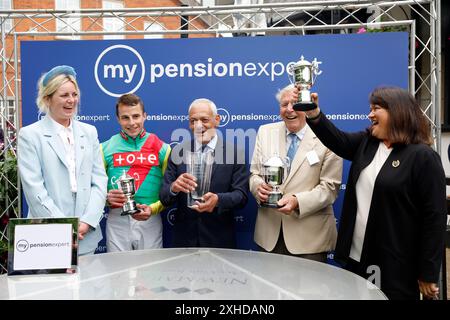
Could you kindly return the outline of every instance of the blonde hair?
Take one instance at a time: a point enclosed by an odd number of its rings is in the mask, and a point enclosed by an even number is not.
[[[46,100],[52,96],[58,89],[60,87],[65,83],[69,81],[73,83],[78,94],[78,98],[81,95],[78,84],[74,76],[70,75],[62,74],[56,76],[49,81],[44,87],[43,80],[46,74],[41,76],[38,82],[38,95],[36,99],[36,103],[38,107],[40,112],[48,114],[49,112],[49,107]]]

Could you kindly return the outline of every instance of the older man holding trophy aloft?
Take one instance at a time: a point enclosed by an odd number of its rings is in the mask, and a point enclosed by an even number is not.
[[[336,225],[332,205],[338,193],[342,175],[342,160],[323,145],[306,123],[305,112],[294,110],[294,105],[308,104],[308,101],[297,99],[298,94],[294,94],[295,86],[291,84],[280,91],[276,96],[280,106],[280,116],[284,121],[262,125],[258,131],[251,166],[250,189],[259,204],[254,236],[255,242],[265,251],[301,257],[317,261],[326,262],[328,252],[334,249],[337,235]],[[314,73],[317,68],[308,68],[303,59],[293,66],[294,72],[300,73],[297,78],[307,91],[312,82],[302,82],[309,73]],[[279,190],[282,196],[274,205],[272,199]],[[287,175],[283,177],[270,175],[277,170],[280,174],[287,171]]]

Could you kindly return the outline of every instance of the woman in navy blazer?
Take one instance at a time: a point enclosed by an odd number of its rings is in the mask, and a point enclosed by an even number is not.
[[[338,235],[335,258],[349,270],[374,281],[390,299],[419,299],[421,293],[428,298],[437,298],[439,291],[437,284],[444,251],[444,241],[446,218],[446,187],[445,176],[440,157],[430,146],[432,142],[429,124],[413,96],[403,89],[394,87],[382,87],[374,90],[370,96],[370,109],[369,118],[371,125],[366,131],[354,133],[346,133],[339,130],[320,112],[319,108],[306,112],[309,125],[323,143],[336,154],[352,162],[348,178]],[[313,101],[318,102],[317,94],[312,94]]]
[[[78,233],[79,243],[79,254],[89,254],[94,252],[102,236],[99,224],[102,217],[106,196],[107,178],[102,161],[96,128],[92,126],[75,120],[79,99],[79,88],[77,83],[75,70],[69,66],[57,66],[42,76],[39,81],[38,90],[37,104],[41,112],[46,114],[42,119],[20,130],[18,140],[18,166],[24,192],[29,209],[28,217],[79,217]]]

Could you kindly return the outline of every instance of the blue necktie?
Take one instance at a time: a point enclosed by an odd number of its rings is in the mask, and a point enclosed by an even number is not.
[[[290,160],[291,165],[295,155],[298,148],[299,140],[299,139],[297,135],[293,133],[289,133],[288,137],[289,135],[291,142],[287,154],[287,156]]]

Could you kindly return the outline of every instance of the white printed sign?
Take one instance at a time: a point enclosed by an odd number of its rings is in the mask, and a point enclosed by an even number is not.
[[[28,225],[19,225],[15,226],[14,255],[14,270],[30,270],[49,269],[70,268],[72,257],[72,224],[32,224]]]

